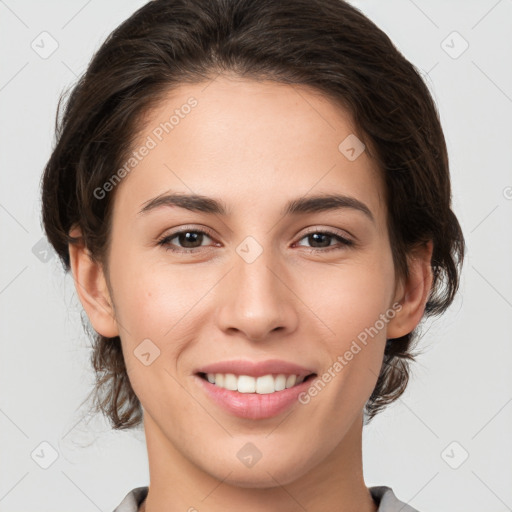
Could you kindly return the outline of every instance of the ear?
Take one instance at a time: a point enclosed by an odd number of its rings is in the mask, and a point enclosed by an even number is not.
[[[106,337],[114,337],[119,335],[119,331],[116,323],[113,305],[107,284],[102,265],[91,258],[89,250],[85,246],[83,242],[82,233],[80,227],[73,227],[69,233],[70,236],[80,238],[81,240],[68,246],[70,257],[70,264],[73,276],[75,287],[81,303],[93,327],[97,333]]]
[[[432,285],[433,277],[431,265],[431,261],[433,249],[433,243],[431,240],[414,249],[412,253],[408,256],[409,277],[400,281],[395,293],[394,303],[399,302],[402,307],[388,323],[387,334],[388,339],[398,338],[411,333],[419,323],[423,315]]]

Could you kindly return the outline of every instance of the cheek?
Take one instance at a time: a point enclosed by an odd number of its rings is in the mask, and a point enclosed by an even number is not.
[[[149,258],[126,252],[124,258],[117,257],[112,252],[112,259],[117,262],[111,272],[111,282],[114,292],[117,319],[125,333],[131,338],[151,338],[160,339],[197,303],[204,291],[205,283],[200,279],[201,274],[193,269],[193,265],[167,265],[161,261],[155,263]]]
[[[299,296],[304,297],[304,301],[328,329],[327,339],[331,338],[343,342],[356,337],[361,331],[374,325],[390,306],[394,284],[394,275],[391,258],[366,257],[348,264],[327,265],[308,272],[303,272],[296,284]],[[385,328],[383,333],[385,337]]]
[[[192,324],[197,325],[194,319],[194,306],[210,286],[199,279],[198,272],[194,272],[190,264],[187,269],[150,263],[149,259],[126,254],[125,258],[118,258],[119,264],[111,271],[111,282],[115,295],[116,316],[120,328],[124,357],[132,387],[150,415],[157,418],[160,410],[177,406],[185,414],[190,406],[176,380],[176,371],[175,366],[191,331]],[[174,423],[174,417],[169,414],[169,422]],[[149,355],[144,361],[144,353]]]
[[[156,247],[154,251],[163,251],[163,255],[148,256],[147,251],[135,251],[128,246],[124,247],[119,237],[112,245],[110,278],[114,293],[117,319],[121,330],[124,334],[123,341],[128,338],[131,344],[136,344],[147,338],[152,339],[160,346],[166,346],[166,350],[178,350],[180,340],[192,326],[192,319],[205,314],[206,309],[221,305],[218,301],[211,301],[213,296],[226,297],[221,278],[226,269],[212,263],[187,264],[169,263],[166,259],[164,250]],[[299,328],[307,331],[314,327],[322,330],[315,335],[330,345],[330,353],[341,353],[366,329],[370,329],[389,306],[393,286],[394,272],[390,248],[381,242],[382,247],[347,254],[346,259],[330,264],[314,261],[305,261],[299,266],[283,268],[283,277],[291,290],[287,297],[283,296],[304,320]],[[177,342],[170,347],[162,341],[171,337]],[[215,288],[215,292],[208,298],[204,297]],[[381,330],[380,337],[385,337],[385,329]]]
[[[165,257],[152,260],[145,255],[120,249],[120,244],[116,252],[111,253],[112,268],[110,277],[114,293],[117,319],[121,329],[135,342],[145,338],[166,339],[172,330],[175,337],[189,324],[191,318],[203,314],[207,303],[213,305],[207,300],[201,303],[208,291],[216,288],[214,295],[225,298],[224,283],[218,281],[226,271],[217,265],[201,264],[167,264]],[[372,327],[389,306],[394,276],[391,253],[375,250],[348,257],[346,261],[330,264],[308,261],[299,267],[284,269],[285,281],[289,282],[290,289],[289,302],[304,319],[311,317],[301,328],[308,330],[308,323],[322,329],[321,338],[331,340],[334,348],[341,349],[366,328]]]
[[[322,323],[328,327],[323,343],[323,347],[330,357],[330,363],[326,369],[324,381],[334,385],[326,384],[330,389],[332,401],[336,403],[346,402],[363,404],[373,389],[380,371],[386,341],[387,325],[396,313],[390,306],[394,284],[394,270],[391,255],[382,257],[377,254],[360,260],[358,264],[330,266],[319,274],[305,278],[302,282],[302,292],[308,299],[308,305],[316,312]]]

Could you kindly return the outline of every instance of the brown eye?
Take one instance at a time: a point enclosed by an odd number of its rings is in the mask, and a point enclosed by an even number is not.
[[[326,231],[317,231],[306,234],[301,240],[307,239],[309,244],[309,245],[304,247],[309,247],[314,250],[321,250],[327,248],[327,250],[340,249],[346,246],[352,246],[353,242],[335,233],[330,232]],[[330,243],[334,240],[337,241],[338,245]],[[322,252],[326,252],[325,250]]]
[[[183,229],[185,230],[178,231],[166,236],[160,240],[159,239],[158,245],[162,246],[167,250],[178,252],[191,252],[196,249],[206,246],[202,243],[207,239],[212,240],[210,236],[205,232],[201,230]]]

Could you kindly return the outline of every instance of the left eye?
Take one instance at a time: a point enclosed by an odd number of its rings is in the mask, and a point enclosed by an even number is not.
[[[310,245],[308,246],[315,250],[324,248],[329,247],[328,250],[337,249],[336,245],[332,246],[331,242],[333,239],[338,241],[342,246],[349,246],[353,245],[353,242],[337,234],[330,232],[316,231],[308,234],[300,240],[308,239],[309,243],[317,244],[319,245]]]

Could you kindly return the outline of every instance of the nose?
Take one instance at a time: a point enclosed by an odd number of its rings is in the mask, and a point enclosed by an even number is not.
[[[219,304],[216,311],[216,321],[219,328],[227,334],[239,334],[252,341],[262,342],[268,339],[275,340],[275,335],[284,336],[291,333],[297,328],[299,316],[296,307],[298,301],[293,292],[289,277],[283,265],[279,265],[272,256],[270,250],[264,250],[256,260],[249,263],[237,254],[233,255],[235,268],[223,280],[223,289],[219,296]]]

